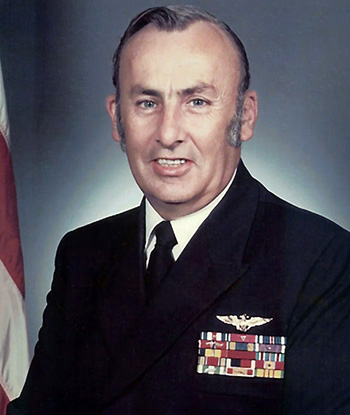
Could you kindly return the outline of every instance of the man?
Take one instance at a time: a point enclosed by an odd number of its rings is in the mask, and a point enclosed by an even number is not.
[[[64,237],[58,249],[54,279],[29,375],[21,397],[10,405],[8,414],[243,414],[348,414],[350,409],[348,352],[349,344],[349,234],[333,223],[292,206],[274,196],[250,176],[240,159],[240,143],[252,138],[257,115],[257,95],[249,89],[249,67],[243,45],[228,27],[207,13],[187,6],[148,9],[131,21],[115,55],[114,80],[117,95],[107,98],[107,108],[113,122],[113,136],[126,151],[131,170],[145,197],[140,207],[71,232]]]

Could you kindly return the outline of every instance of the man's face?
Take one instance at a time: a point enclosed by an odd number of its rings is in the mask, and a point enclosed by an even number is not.
[[[238,57],[229,39],[214,25],[204,22],[198,22],[189,26],[186,30],[171,32],[161,31],[150,25],[132,37],[123,51],[120,70],[120,108],[126,144],[126,151],[131,170],[137,183],[154,208],[165,218],[172,219],[194,212],[205,206],[217,196],[230,180],[239,161],[240,149],[230,146],[227,141],[227,130],[235,116],[237,92],[240,77]]]

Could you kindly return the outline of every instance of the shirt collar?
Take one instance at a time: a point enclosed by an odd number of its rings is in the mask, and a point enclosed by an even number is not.
[[[235,177],[237,169],[235,171],[231,179],[227,185],[214,200],[199,210],[190,214],[171,221],[170,221],[176,238],[178,243],[173,249],[175,261],[182,251],[199,227],[209,215],[212,211],[220,202],[227,192]],[[146,224],[145,245],[146,251],[149,247],[153,238],[152,232],[157,224],[164,220],[146,198],[145,210]]]

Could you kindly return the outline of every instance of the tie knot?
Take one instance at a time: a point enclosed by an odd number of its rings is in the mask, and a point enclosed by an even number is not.
[[[171,225],[169,221],[163,221],[157,225],[154,229],[154,232],[156,236],[156,246],[165,246],[171,249],[172,248],[177,244],[177,241]]]

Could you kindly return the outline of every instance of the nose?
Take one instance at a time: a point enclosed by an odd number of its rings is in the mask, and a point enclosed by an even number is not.
[[[175,147],[179,144],[184,141],[184,133],[182,125],[181,114],[180,109],[175,105],[164,108],[159,122],[159,126],[157,134],[157,141],[164,147],[170,148]]]

